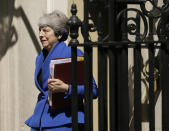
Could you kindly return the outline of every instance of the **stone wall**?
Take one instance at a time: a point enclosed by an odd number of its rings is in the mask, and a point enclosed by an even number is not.
[[[41,46],[38,37],[39,30],[37,25],[38,19],[41,16],[45,13],[50,12],[58,7],[59,10],[65,11],[67,8],[67,0],[61,0],[63,1],[57,0],[28,0],[30,1],[24,0],[2,0],[0,7],[1,8],[0,15],[0,73],[0,131],[30,131],[30,128],[25,125],[24,122],[33,112],[37,100],[37,96],[39,92],[35,87],[34,81],[34,77],[35,59],[41,49]]]

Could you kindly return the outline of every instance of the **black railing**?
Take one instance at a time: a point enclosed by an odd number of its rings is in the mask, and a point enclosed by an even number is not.
[[[69,19],[68,24],[70,28],[70,35],[72,39],[69,44],[72,48],[73,68],[73,92],[72,99],[73,131],[78,131],[77,114],[77,75],[76,66],[77,68],[76,57],[77,57],[76,48],[80,46],[84,48],[85,77],[85,93],[84,97],[85,113],[85,131],[93,131],[93,116],[92,93],[92,59],[93,47],[98,48],[98,113],[98,127],[99,131],[123,131],[142,131],[141,123],[145,121],[149,122],[149,131],[155,131],[155,105],[161,91],[162,91],[162,131],[169,131],[169,66],[168,68],[169,61],[169,54],[168,50],[169,46],[169,0],[163,0],[160,6],[158,0],[84,0],[84,21],[80,22],[76,15],[77,10],[75,4],[72,4],[72,17]],[[128,75],[128,59],[128,48],[133,49],[133,64],[132,73],[134,77],[133,85],[134,85],[133,105],[129,105],[130,101],[129,97],[129,89],[132,88],[128,83],[129,78]],[[143,80],[148,86],[148,95],[144,103],[141,102],[141,88]],[[90,38],[89,32],[93,32],[97,30],[98,36],[98,42],[93,42]],[[81,27],[84,39],[84,43],[79,43],[77,40],[79,27]],[[141,51],[146,48],[148,51],[148,60],[144,63]],[[138,8],[127,8],[127,4],[136,4]],[[147,108],[147,116],[143,117],[142,111]],[[89,24],[89,20],[93,20],[93,24]],[[152,8],[146,8],[149,3]],[[109,93],[107,91],[109,86]],[[135,110],[131,113],[133,108]],[[132,13],[136,14],[131,16]],[[109,112],[107,111],[109,106]],[[144,78],[141,77],[143,74]]]

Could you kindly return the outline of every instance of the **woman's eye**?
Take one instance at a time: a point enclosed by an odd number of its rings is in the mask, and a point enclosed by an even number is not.
[[[44,32],[49,32],[49,30],[47,29],[45,29]]]
[[[47,33],[50,32],[50,29],[44,29],[46,28],[42,29],[39,29],[39,32]]]

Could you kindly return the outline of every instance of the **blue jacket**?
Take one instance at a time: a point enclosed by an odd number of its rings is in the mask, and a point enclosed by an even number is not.
[[[38,55],[36,59],[35,78],[35,83],[37,88],[39,89],[40,93],[39,93],[37,102],[33,115],[24,123],[28,125],[28,126],[36,128],[41,127],[51,127],[58,126],[66,124],[72,123],[71,109],[66,108],[64,109],[57,109],[53,111],[50,110],[49,106],[50,105],[46,103],[48,95],[48,87],[49,69],[50,60],[54,58],[60,58],[67,57],[71,57],[71,47],[65,46],[67,45],[63,42],[58,42],[51,50],[47,56],[48,57],[44,58],[44,51],[43,49],[39,55]],[[80,123],[84,123],[84,114],[83,110],[78,110],[78,122]],[[83,98],[84,92],[84,85],[79,85],[77,86],[78,90],[78,96],[81,96],[78,98]],[[97,89],[94,79],[93,81],[93,97],[96,98],[97,96]],[[38,76],[40,69],[42,72],[42,87],[38,82]],[[69,91],[65,99],[69,98],[72,92],[72,87],[73,86],[69,85]],[[78,56],[83,56],[83,54],[78,48],[77,53]]]

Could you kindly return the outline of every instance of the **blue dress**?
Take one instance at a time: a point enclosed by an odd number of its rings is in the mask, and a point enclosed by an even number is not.
[[[62,130],[66,131],[70,131],[71,130],[71,126],[66,126],[72,124],[71,108],[66,108],[51,110],[49,104],[47,104],[48,92],[48,85],[49,73],[49,68],[50,60],[56,58],[72,57],[71,56],[71,47],[67,46],[64,42],[58,42],[51,50],[45,59],[45,50],[43,49],[36,59],[35,76],[35,82],[36,86],[40,92],[38,96],[37,102],[34,111],[33,115],[27,120],[25,122],[31,129],[33,131],[62,131]],[[84,121],[84,112],[81,108],[78,111],[78,123],[83,125]],[[84,92],[84,85],[79,85],[77,86],[78,90],[78,95],[80,99],[81,97],[81,101],[83,100]],[[93,98],[97,98],[97,88],[94,79],[93,80]],[[72,87],[73,86],[69,85],[69,90],[67,95],[65,95],[64,99],[69,99],[72,92]],[[38,76],[41,71],[41,76],[42,84],[40,84],[38,80]],[[83,54],[78,48],[77,53],[78,56],[83,56]]]

